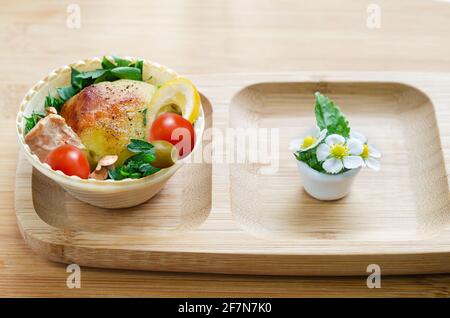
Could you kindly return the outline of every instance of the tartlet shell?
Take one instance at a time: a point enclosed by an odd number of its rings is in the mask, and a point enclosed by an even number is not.
[[[77,176],[68,176],[60,171],[54,171],[47,163],[42,163],[25,142],[25,124],[24,117],[30,115],[33,110],[44,111],[44,100],[49,91],[54,93],[57,87],[70,86],[70,79],[71,67],[84,71],[96,69],[101,67],[101,58],[95,57],[59,67],[39,81],[27,92],[21,103],[16,119],[16,130],[20,147],[25,156],[35,169],[59,184],[72,195],[80,200],[96,206],[107,208],[118,208],[134,206],[146,201],[159,192],[172,175],[181,167],[189,156],[179,161],[169,168],[160,171],[150,176],[139,179],[110,180],[82,179]],[[179,76],[176,72],[157,63],[143,59],[144,63],[143,78],[146,79],[153,75],[147,82],[156,85],[160,85]],[[195,151],[202,138],[204,127],[204,117],[203,108],[201,107],[200,115],[194,125],[196,137]],[[123,57],[132,60],[137,59],[132,57]]]

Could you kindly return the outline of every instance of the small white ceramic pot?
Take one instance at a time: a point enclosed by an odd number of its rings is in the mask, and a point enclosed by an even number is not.
[[[355,178],[361,168],[353,169],[341,174],[332,175],[321,173],[311,168],[305,163],[301,161],[297,161],[298,168],[302,179],[304,188],[307,193],[318,200],[336,200],[345,197],[350,191]]]

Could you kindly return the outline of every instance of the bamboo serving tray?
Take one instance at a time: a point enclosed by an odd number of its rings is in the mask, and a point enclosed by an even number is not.
[[[156,197],[137,207],[118,210],[109,210],[93,207],[71,197],[55,183],[32,169],[24,157],[19,156],[16,180],[15,201],[18,224],[23,237],[34,251],[53,261],[96,267],[166,271],[281,275],[365,275],[368,264],[378,264],[383,274],[409,274],[450,272],[450,205],[448,173],[450,166],[450,74],[388,73],[336,73],[332,75],[321,73],[267,73],[190,76],[202,94],[207,126],[225,132],[227,128],[279,128],[279,170],[273,175],[259,173],[265,164],[219,162],[188,164],[181,168]],[[375,172],[365,169],[358,175],[350,196],[330,203],[318,201],[305,194],[293,155],[288,150],[289,140],[311,126],[314,122],[314,91],[320,91],[335,100],[347,115],[352,128],[365,133],[383,154],[381,171]],[[207,144],[215,137],[206,135],[202,151],[208,152]],[[220,149],[212,149],[214,156],[220,157]]]

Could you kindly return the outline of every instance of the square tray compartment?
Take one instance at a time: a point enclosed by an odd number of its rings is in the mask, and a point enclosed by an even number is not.
[[[230,126],[237,128],[274,128],[279,130],[279,170],[273,174],[254,173],[261,168],[254,164],[236,164],[231,167],[231,191],[232,209],[235,219],[253,233],[274,238],[352,240],[358,241],[369,240],[414,240],[421,236],[436,235],[446,224],[442,222],[449,209],[448,185],[433,105],[427,96],[413,87],[394,83],[265,83],[247,86],[232,99],[230,111]],[[314,94],[317,90],[323,93],[340,105],[347,116],[353,129],[361,131],[380,148],[383,155],[381,172],[374,172],[364,168],[357,178],[350,195],[336,202],[321,202],[311,197],[303,190],[296,163],[292,154],[288,149],[289,141],[315,124],[314,109]]]
[[[32,170],[26,159],[19,155],[15,196],[17,220],[22,236],[34,251],[54,261],[97,267],[145,270],[276,275],[365,275],[368,264],[379,264],[384,275],[450,272],[450,206],[448,178],[450,152],[450,93],[446,92],[450,86],[450,74],[382,73],[339,73],[333,74],[275,73],[265,74],[200,75],[191,77],[206,97],[202,101],[207,119],[207,127],[215,128],[215,133],[205,132],[202,152],[207,155],[211,150],[209,142],[214,141],[229,128],[277,128],[279,132],[279,170],[274,174],[261,174],[264,165],[244,163],[227,164],[218,162],[187,165],[180,169],[158,196],[139,207],[120,210],[104,210],[87,205],[70,197],[57,185]],[[293,155],[287,149],[289,140],[314,124],[313,111],[315,90],[327,94],[339,104],[348,117],[353,128],[366,134],[382,151],[382,171],[362,170],[349,196],[339,201],[323,202],[311,198],[304,192]],[[211,147],[215,158],[221,158],[222,149]]]

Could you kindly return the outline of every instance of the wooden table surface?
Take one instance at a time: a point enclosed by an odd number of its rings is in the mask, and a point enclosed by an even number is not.
[[[54,68],[82,58],[107,54],[141,56],[171,67],[183,74],[275,71],[330,70],[424,71],[450,72],[450,1],[414,0],[358,1],[328,0],[301,1],[297,0],[272,1],[250,0],[219,1],[215,0],[174,0],[156,1],[136,0],[120,1],[0,0],[0,120],[2,177],[0,181],[0,296],[237,296],[448,296],[450,292],[450,275],[434,275],[407,277],[382,277],[381,289],[367,289],[365,277],[344,278],[262,277],[140,272],[82,268],[81,289],[67,289],[66,284],[67,273],[64,265],[53,263],[36,256],[21,239],[15,220],[13,187],[18,150],[14,129],[14,119],[19,102],[30,86]],[[380,11],[380,28],[369,28],[366,24],[368,4],[376,2]],[[69,28],[67,8],[70,3],[79,4],[81,23],[80,28]]]

